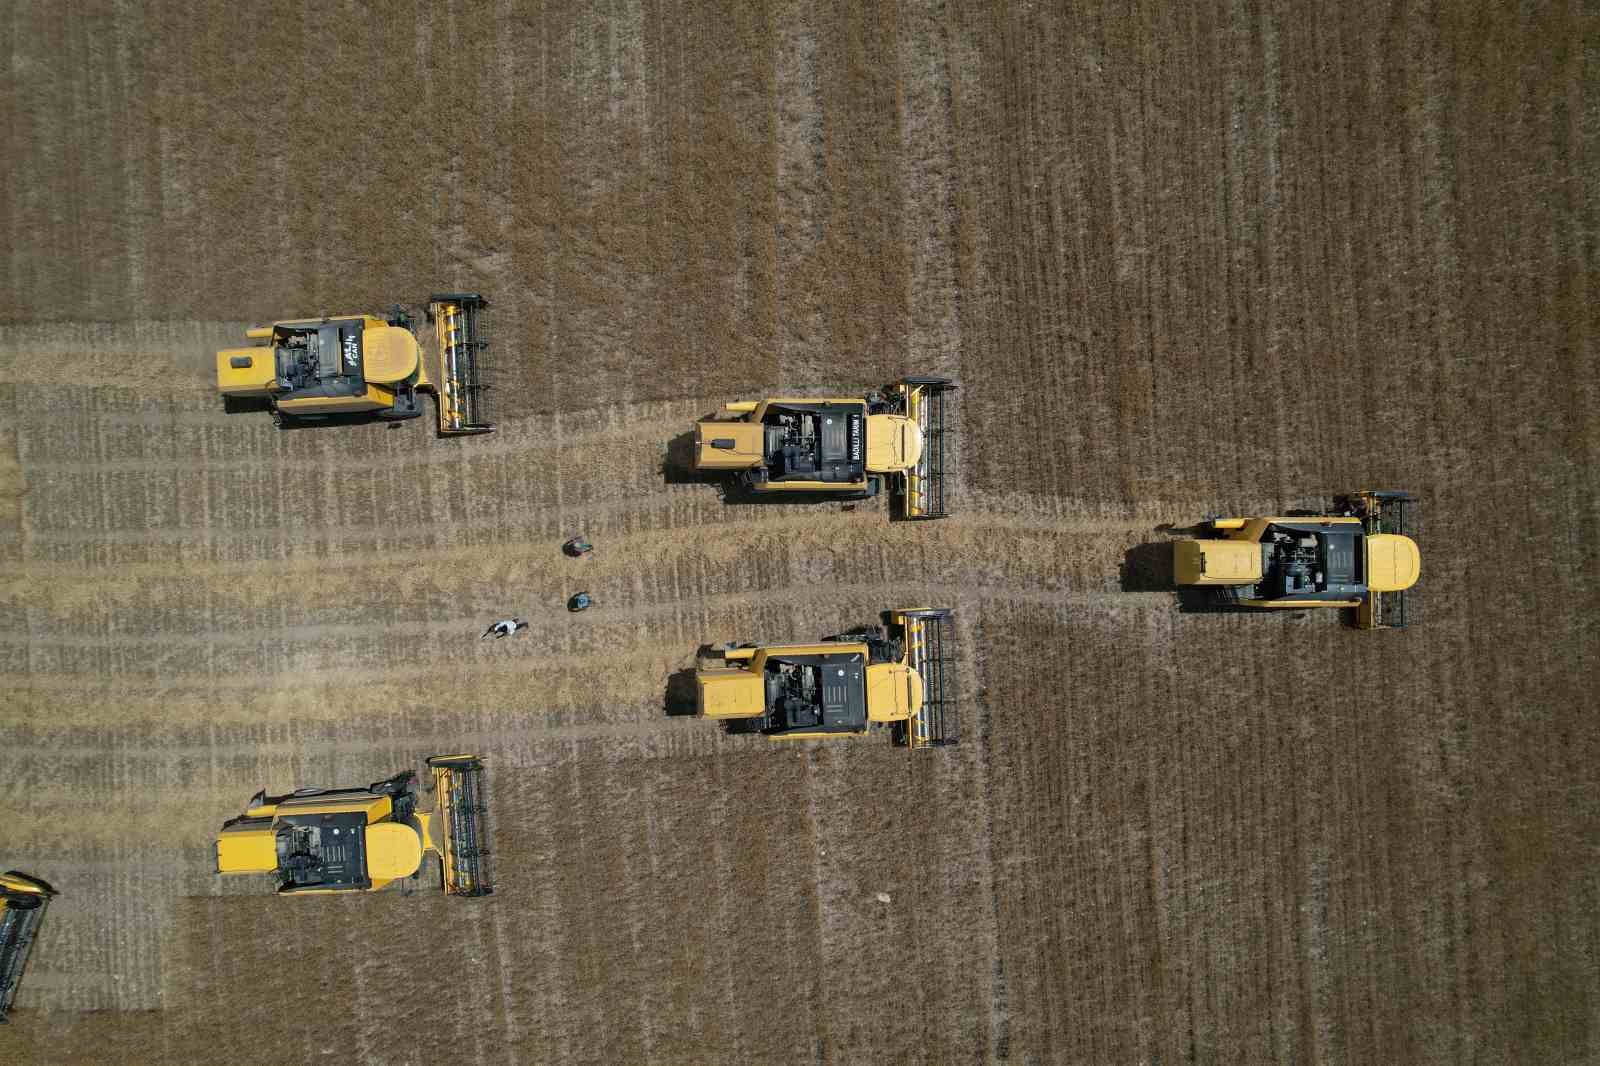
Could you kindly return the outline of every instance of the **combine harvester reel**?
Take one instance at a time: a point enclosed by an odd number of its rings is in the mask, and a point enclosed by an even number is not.
[[[0,875],[0,1023],[4,1023],[14,1000],[40,924],[51,900],[58,893],[45,882],[14,870]]]
[[[891,626],[899,625],[906,645],[906,663],[914,674],[921,679],[922,701],[919,713],[893,726],[894,743],[914,749],[953,745],[959,742],[959,700],[953,612],[949,609],[891,611]]]

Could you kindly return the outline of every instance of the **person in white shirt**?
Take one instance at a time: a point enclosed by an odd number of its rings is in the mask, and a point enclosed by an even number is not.
[[[480,639],[486,639],[492,636],[498,639],[511,635],[522,629],[527,628],[528,623],[518,618],[496,621],[485,632]]]

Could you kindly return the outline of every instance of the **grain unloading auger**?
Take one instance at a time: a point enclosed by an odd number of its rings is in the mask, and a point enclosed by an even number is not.
[[[489,822],[481,758],[470,754],[428,758],[435,800],[432,810],[418,809],[414,772],[405,771],[361,789],[301,789],[285,796],[267,797],[264,790],[253,798],[243,814],[225,823],[216,841],[216,866],[220,874],[274,874],[280,895],[379,890],[395,880],[416,875],[428,850],[438,855],[444,893],[456,896],[483,896],[493,893],[489,840]]]
[[[886,612],[887,625],[858,630],[811,644],[750,644],[726,647],[721,656],[726,665],[695,671],[700,715],[729,721],[730,731],[760,733],[774,739],[815,739],[866,734],[871,724],[889,724],[895,742],[914,750],[956,744],[959,734],[953,618],[950,609],[902,609]]]
[[[765,498],[865,498],[877,495],[886,480],[891,484],[896,516],[910,520],[947,517],[947,463],[952,456],[945,404],[956,384],[946,378],[910,377],[866,397],[775,398],[724,404],[714,416],[695,423],[694,469],[732,474],[740,491]]]
[[[246,331],[254,346],[217,352],[217,384],[228,405],[269,407],[283,426],[331,422],[408,420],[424,413],[420,394],[433,393],[437,406],[438,433],[443,437],[491,432],[484,405],[487,299],[476,293],[433,294],[424,316],[431,327],[420,338],[407,311],[397,307],[386,316],[353,314],[277,322]]]
[[[14,999],[38,929],[50,901],[57,893],[46,882],[15,871],[9,871],[0,875],[0,1023],[4,1022]]]

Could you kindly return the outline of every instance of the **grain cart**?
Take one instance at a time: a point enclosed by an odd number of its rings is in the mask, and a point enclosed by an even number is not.
[[[51,900],[58,893],[46,882],[16,871],[9,871],[0,875],[0,1023],[4,1023],[15,996],[42,918]]]
[[[752,496],[868,498],[878,494],[886,480],[892,485],[896,516],[912,520],[947,517],[946,468],[949,455],[945,399],[957,386],[945,378],[911,377],[865,397],[777,398],[724,404],[713,417],[695,423],[694,469],[733,475],[737,489]]]
[[[1325,607],[1353,608],[1358,629],[1403,628],[1407,623],[1405,592],[1420,578],[1420,555],[1417,543],[1405,534],[1411,496],[1403,492],[1359,491],[1337,501],[1331,514],[1248,518],[1232,517],[1211,519],[1205,524],[1201,537],[1174,544],[1174,574],[1177,585],[1210,589],[1219,605],[1262,609]]]
[[[432,295],[426,309],[427,327],[420,341],[411,316],[398,306],[387,317],[353,314],[277,322],[246,331],[254,346],[221,350],[217,354],[217,384],[228,409],[269,408],[283,427],[326,422],[401,421],[422,415],[421,393],[433,393],[437,406],[438,432],[443,437],[491,432],[483,407],[486,299],[475,293]]]
[[[703,717],[728,721],[731,732],[759,733],[776,740],[832,738],[865,734],[871,724],[889,724],[895,743],[914,749],[952,745],[958,740],[958,724],[953,622],[950,609],[903,609],[886,612],[887,625],[858,630],[811,644],[761,644],[729,645],[720,653],[723,665],[696,670],[698,710]]]
[[[218,874],[272,874],[280,896],[352,891],[377,891],[393,881],[417,875],[427,851],[438,854],[442,886],[448,896],[482,896],[492,894],[488,819],[481,758],[469,755],[429,757],[435,803],[431,810],[418,809],[414,772],[406,771],[364,788],[298,790],[286,796],[268,797],[263,789],[252,798],[243,814],[225,823],[214,845]]]

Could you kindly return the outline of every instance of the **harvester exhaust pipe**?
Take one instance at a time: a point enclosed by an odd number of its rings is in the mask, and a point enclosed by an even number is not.
[[[0,1023],[4,1023],[14,998],[36,934],[50,900],[57,894],[47,883],[16,871],[9,871],[0,876]]]
[[[474,897],[490,895],[494,891],[489,840],[490,828],[482,760],[474,755],[434,756],[428,760],[436,792],[435,818],[441,823],[438,844],[442,869],[443,888],[447,895]]]

